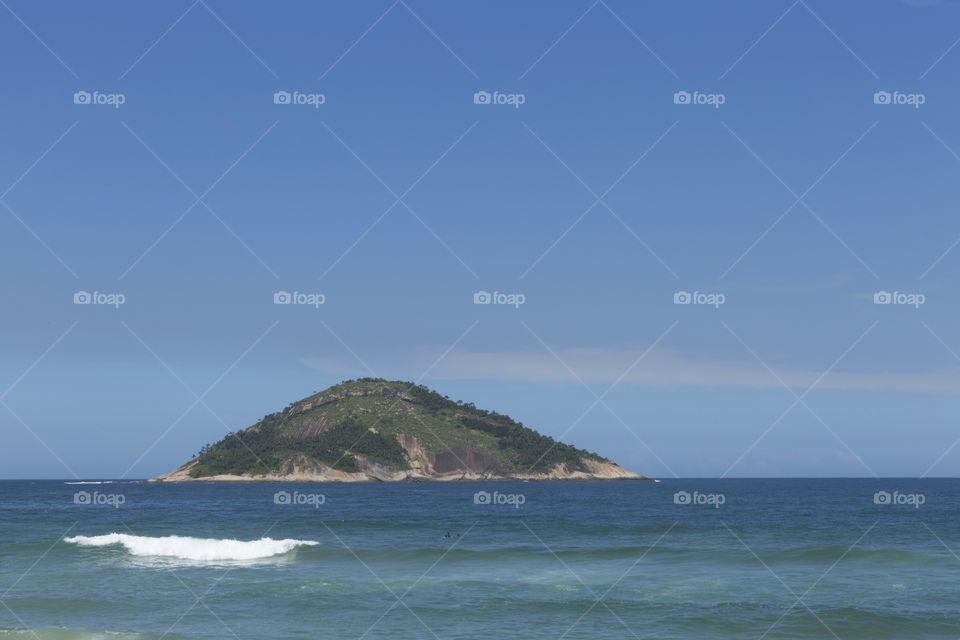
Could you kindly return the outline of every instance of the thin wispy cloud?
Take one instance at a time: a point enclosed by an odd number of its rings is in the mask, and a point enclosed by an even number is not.
[[[783,388],[781,383],[755,360],[725,360],[704,358],[673,352],[653,351],[623,378],[622,385],[693,387]],[[579,384],[573,375],[549,352],[533,350],[505,350],[501,351],[464,351],[451,353],[430,372],[433,380],[513,381],[534,383]],[[820,389],[957,395],[960,391],[960,374],[946,371],[873,371],[835,370],[816,385]],[[565,348],[554,351],[581,379],[592,383],[609,384],[619,379],[642,353],[641,349],[591,348]],[[429,346],[409,353],[395,353],[369,363],[380,376],[404,379],[406,371],[415,370],[435,359],[440,352],[438,347]],[[348,377],[369,375],[362,365],[349,357],[329,356],[305,356],[300,361],[304,366],[333,376]],[[822,371],[791,364],[770,364],[778,376],[790,387],[806,389],[822,375]]]

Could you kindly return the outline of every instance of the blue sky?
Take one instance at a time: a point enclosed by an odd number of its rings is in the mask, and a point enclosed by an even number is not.
[[[211,0],[132,7],[125,3],[34,3],[9,0],[1,7],[0,184],[0,387],[2,477],[148,477],[176,467],[205,443],[339,380],[368,375],[418,381],[449,395],[510,414],[528,425],[652,476],[823,476],[956,475],[960,470],[960,336],[957,295],[960,175],[958,4],[944,2],[536,3],[398,2],[257,4]],[[273,304],[278,290],[324,295],[321,306]],[[473,304],[477,291],[523,294],[523,305]],[[73,304],[77,291],[124,295],[123,305]],[[680,291],[723,295],[720,306],[673,303]],[[281,91],[323,96],[323,104],[274,104]],[[475,104],[476,92],[522,97],[523,104]],[[906,298],[874,305],[880,290],[923,297]],[[74,104],[78,92],[123,105]]]

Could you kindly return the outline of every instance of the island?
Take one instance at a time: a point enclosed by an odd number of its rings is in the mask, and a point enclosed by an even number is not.
[[[231,433],[218,442],[204,446],[190,462],[149,482],[341,482],[466,481],[510,480],[649,480],[593,453],[559,442],[497,412],[478,409],[471,403],[458,402],[418,384],[375,378],[346,381],[301,400],[243,430]]]

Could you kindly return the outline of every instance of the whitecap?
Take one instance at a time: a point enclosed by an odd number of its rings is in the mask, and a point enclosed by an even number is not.
[[[300,546],[315,546],[320,542],[309,540],[261,538],[257,540],[245,541],[234,539],[210,539],[179,536],[150,537],[118,533],[111,533],[106,535],[92,536],[77,536],[64,538],[64,542],[76,544],[80,546],[96,547],[120,545],[130,554],[136,556],[150,556],[174,558],[184,560],[206,562],[240,560],[255,560],[285,554]]]

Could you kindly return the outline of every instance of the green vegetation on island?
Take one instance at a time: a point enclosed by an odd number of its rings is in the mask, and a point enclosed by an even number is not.
[[[413,439],[428,456],[438,457],[450,452],[459,461],[470,453],[470,460],[480,460],[494,473],[545,473],[563,464],[568,470],[587,471],[584,460],[609,461],[594,454],[542,435],[505,415],[476,408],[473,404],[453,400],[421,385],[374,378],[363,378],[345,382],[292,404],[281,412],[270,414],[249,428],[228,435],[220,441],[202,448],[189,472],[192,478],[220,475],[260,475],[276,473],[281,466],[296,456],[303,456],[340,471],[355,472],[361,470],[360,459],[398,470],[410,469],[411,457],[401,441]]]

